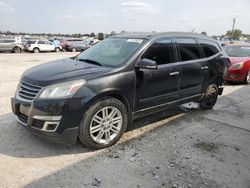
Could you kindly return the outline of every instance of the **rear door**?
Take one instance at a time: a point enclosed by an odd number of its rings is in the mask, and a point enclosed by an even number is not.
[[[5,39],[3,40],[3,44],[2,48],[7,51],[12,51],[12,50],[14,47],[15,40],[13,39]]]
[[[180,86],[180,97],[182,98],[186,98],[191,97],[202,92],[202,88],[205,77],[204,70],[206,67],[204,64],[204,60],[202,59],[202,55],[201,50],[197,42],[194,38],[175,38],[175,41],[178,47],[179,63],[180,63],[182,72],[181,71]]]
[[[203,71],[206,76],[205,79],[204,87],[206,87],[209,83],[210,85],[211,78],[212,80],[214,76],[218,76],[218,72],[223,72],[226,70],[220,70],[223,66],[217,64],[220,63],[224,64],[225,63],[221,62],[221,56],[220,51],[222,50],[220,46],[215,42],[210,40],[203,39],[199,39],[197,40],[201,48],[203,53],[204,61]],[[221,76],[223,76],[222,74]],[[205,91],[205,88],[204,89]]]
[[[46,48],[45,41],[38,41],[37,43],[38,47],[40,50],[41,51],[46,51]]]
[[[159,68],[155,70],[145,69],[136,70],[136,111],[143,109],[148,108],[170,102],[179,99],[179,94],[178,85],[181,69],[180,71],[180,66],[177,61],[176,50],[175,44],[173,43],[171,39],[167,38],[165,39],[161,39],[153,43],[145,52],[140,59],[146,58],[157,62],[158,67]]]

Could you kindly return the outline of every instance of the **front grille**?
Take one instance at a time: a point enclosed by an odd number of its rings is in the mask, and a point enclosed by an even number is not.
[[[41,87],[39,86],[35,86],[37,85],[30,84],[26,82],[21,81],[20,83],[20,87],[18,91],[18,94],[20,98],[30,101],[32,101],[36,96],[41,89]]]

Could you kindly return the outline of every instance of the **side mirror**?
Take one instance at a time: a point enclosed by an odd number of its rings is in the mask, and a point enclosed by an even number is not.
[[[157,65],[156,61],[154,61],[149,59],[143,58],[145,59],[140,60],[137,65],[138,68],[145,69],[157,69],[158,68]]]

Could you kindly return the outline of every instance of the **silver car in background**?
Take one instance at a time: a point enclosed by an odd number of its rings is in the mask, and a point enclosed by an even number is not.
[[[19,53],[24,50],[24,46],[22,44],[21,39],[15,38],[10,38],[8,38],[4,37],[0,38],[0,51],[3,52],[8,52]]]

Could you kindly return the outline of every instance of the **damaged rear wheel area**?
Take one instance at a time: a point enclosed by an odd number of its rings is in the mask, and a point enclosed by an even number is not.
[[[200,107],[203,109],[212,109],[215,104],[216,104],[218,97],[219,93],[219,89],[217,85],[213,83],[209,85],[206,90],[205,94],[203,98],[200,102]]]

